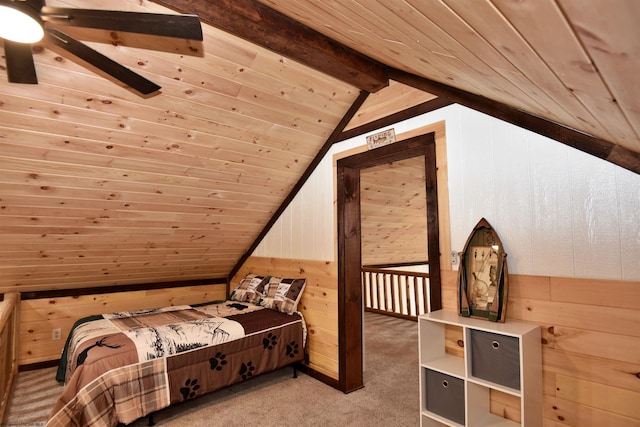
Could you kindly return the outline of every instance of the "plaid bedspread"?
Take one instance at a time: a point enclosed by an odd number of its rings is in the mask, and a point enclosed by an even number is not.
[[[162,309],[97,316],[88,321],[80,321],[69,336],[57,375],[67,382],[46,426],[115,426],[119,423],[127,424],[176,402],[181,402],[302,360],[304,356],[305,327],[303,317],[298,313],[290,315],[251,305],[245,307],[236,303],[226,303],[173,307]]]

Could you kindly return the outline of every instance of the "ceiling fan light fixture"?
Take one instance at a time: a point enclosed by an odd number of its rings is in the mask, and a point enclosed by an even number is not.
[[[28,2],[20,1],[14,1],[4,2],[0,2],[0,37],[9,40],[20,43],[34,43],[40,41],[44,35],[43,27],[37,11],[32,9]]]

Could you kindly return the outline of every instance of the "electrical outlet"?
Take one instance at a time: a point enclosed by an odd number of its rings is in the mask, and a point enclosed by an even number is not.
[[[458,261],[458,253],[454,250],[452,250],[450,254],[451,256],[451,264],[453,265],[457,265]]]
[[[59,341],[61,338],[61,329],[59,328],[57,328],[52,330],[52,340],[55,341]]]

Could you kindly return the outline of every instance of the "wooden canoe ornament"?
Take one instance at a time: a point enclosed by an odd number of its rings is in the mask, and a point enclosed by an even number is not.
[[[463,252],[459,252],[460,262],[458,273],[458,300],[459,314],[464,317],[472,317],[485,319],[495,322],[504,322],[506,315],[508,280],[508,275],[506,255],[504,248],[497,234],[486,219],[482,218],[475,227],[467,240]]]

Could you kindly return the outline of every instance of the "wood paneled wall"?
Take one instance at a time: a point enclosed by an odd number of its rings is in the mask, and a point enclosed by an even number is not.
[[[226,298],[226,284],[221,284],[125,292],[119,292],[90,295],[23,300],[21,304],[20,327],[20,344],[18,361],[20,365],[26,365],[55,360],[59,359],[66,337],[76,320],[86,316],[110,312],[145,309],[157,307],[198,303]],[[53,341],[52,336],[52,330],[57,328],[61,329],[63,339]]]
[[[507,319],[527,321],[540,324],[543,334],[543,347],[544,418],[546,427],[597,427],[605,425],[628,427],[640,425],[640,411],[636,402],[640,401],[640,332],[638,325],[640,310],[636,303],[640,298],[640,282],[573,278],[546,276],[511,275]],[[241,272],[263,272],[267,274],[287,274],[310,279],[299,307],[308,321],[310,358],[313,368],[337,378],[337,286],[334,263],[313,261],[251,257]],[[492,411],[503,414],[512,419],[519,420],[519,403],[511,396],[500,393],[492,393]],[[456,310],[456,271],[442,270],[442,294],[444,310]],[[448,333],[449,348],[455,352],[461,352],[455,330]]]
[[[27,365],[59,359],[65,338],[76,320],[89,315],[118,311],[133,310],[165,306],[197,303],[226,298],[226,284],[196,286],[138,291],[109,293],[68,297],[35,299],[22,301],[21,312],[19,365]],[[334,379],[338,377],[337,271],[336,262],[309,261],[255,257],[250,257],[231,282],[232,287],[245,275],[250,272],[289,277],[307,277],[307,285],[298,308],[306,318],[308,332],[308,348],[310,367]],[[52,329],[60,328],[62,332],[62,339],[58,341],[52,340]]]
[[[240,278],[249,273],[281,276],[298,278],[303,277],[307,279],[306,287],[299,303],[298,310],[304,315],[307,326],[307,350],[309,357],[309,367],[334,379],[338,380],[338,316],[337,265],[334,261],[297,260],[277,258],[255,257],[250,257],[237,273],[231,283],[237,283]]]
[[[596,427],[605,426],[628,427],[640,425],[640,380],[640,330],[637,325],[640,314],[637,302],[640,298],[640,282],[585,279],[543,276],[511,275],[507,319],[522,320],[539,324],[542,329],[543,342],[544,426],[549,427]],[[505,414],[512,419],[519,419],[519,405],[510,396],[494,393],[492,397],[492,411]],[[450,271],[443,275],[443,308],[456,311],[456,272]],[[448,330],[448,350],[454,353],[460,351],[457,341],[462,338],[458,331]]]
[[[577,426],[584,427],[608,425],[627,427],[640,425],[640,412],[636,403],[640,400],[640,334],[638,327],[640,311],[636,303],[640,298],[640,282],[569,278],[545,276],[511,275],[507,318],[532,322],[542,326],[543,343],[544,418],[546,427]],[[58,359],[63,341],[51,341],[51,329],[61,327],[64,337],[75,320],[86,315],[105,312],[201,302],[225,297],[225,285],[206,286],[22,301],[20,365]],[[337,264],[330,262],[251,257],[239,271],[234,282],[248,272],[307,278],[308,282],[299,307],[307,322],[310,367],[334,379],[338,378]],[[443,309],[456,310],[456,271],[443,270]],[[514,419],[519,417],[517,402],[507,395],[493,393],[492,409]],[[449,349],[460,352],[455,330],[448,333]]]
[[[428,258],[427,247],[428,243],[425,168],[425,156],[420,156],[360,170],[362,265],[374,265],[413,262],[425,263]]]
[[[26,365],[59,359],[64,341],[75,321],[89,315],[110,312],[203,302],[226,298],[226,284],[197,286],[141,291],[110,293],[72,297],[33,299],[22,301],[21,314],[19,364]],[[238,280],[249,272],[290,277],[307,277],[307,285],[299,306],[307,322],[308,336],[309,367],[334,379],[338,379],[338,331],[337,308],[337,268],[335,262],[308,261],[255,257],[250,257],[231,282],[232,288]],[[52,329],[61,328],[63,339],[56,341],[52,340]]]

